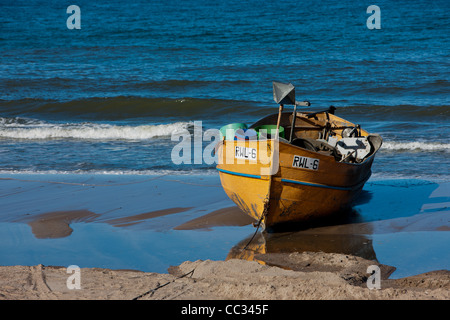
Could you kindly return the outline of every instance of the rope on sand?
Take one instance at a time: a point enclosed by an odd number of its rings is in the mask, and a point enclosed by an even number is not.
[[[189,275],[192,277],[193,274],[195,270],[195,267],[194,269],[185,274],[182,275],[162,285],[160,285],[138,296],[132,299],[133,300],[137,300],[149,294],[152,294],[149,296],[153,296],[153,295],[156,291],[157,290],[170,284],[174,282],[179,279],[183,278]]]

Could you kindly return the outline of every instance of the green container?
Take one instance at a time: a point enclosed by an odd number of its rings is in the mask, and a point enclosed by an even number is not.
[[[234,140],[235,135],[235,131],[239,129],[246,129],[248,128],[246,124],[244,123],[231,123],[220,128],[221,138],[226,137],[226,140]]]
[[[272,136],[272,129],[274,133],[273,136],[274,137],[277,126],[275,125],[263,125],[255,128],[255,132],[256,131],[258,135],[258,140],[261,136],[261,134],[260,130],[265,130],[265,136],[266,136],[270,139]],[[284,127],[280,126],[279,129],[279,137],[284,138],[285,138],[285,134]]]

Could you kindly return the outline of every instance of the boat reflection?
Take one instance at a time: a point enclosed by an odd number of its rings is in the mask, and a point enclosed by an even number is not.
[[[347,232],[342,232],[334,233],[335,229],[333,226],[316,228],[293,232],[276,233],[260,232],[243,240],[233,247],[227,255],[227,259],[242,259],[251,261],[255,261],[265,264],[262,260],[258,259],[258,255],[273,253],[314,252],[336,253],[347,254],[361,257],[370,260],[376,260],[376,255],[373,247],[371,238],[367,234],[352,233],[351,225],[348,225]],[[370,224],[365,226],[370,228]],[[366,230],[370,235],[370,230]]]

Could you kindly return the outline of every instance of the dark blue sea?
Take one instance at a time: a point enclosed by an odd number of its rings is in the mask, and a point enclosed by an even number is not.
[[[337,115],[359,124],[368,131],[380,134],[385,141],[373,165],[373,178],[424,178],[439,181],[450,180],[450,25],[448,1],[304,1],[300,0],[268,1],[202,1],[198,0],[182,1],[53,1],[0,1],[0,173],[69,173],[132,174],[187,173],[216,174],[215,164],[200,163],[175,165],[171,160],[171,151],[178,142],[171,137],[182,129],[192,132],[193,121],[201,121],[203,131],[234,122],[252,123],[264,116],[278,111],[272,95],[272,81],[290,82],[296,86],[296,100],[309,100],[313,111],[335,106]],[[380,9],[380,29],[369,29],[367,7],[375,3]],[[80,8],[80,29],[69,29],[67,7],[74,4]]]

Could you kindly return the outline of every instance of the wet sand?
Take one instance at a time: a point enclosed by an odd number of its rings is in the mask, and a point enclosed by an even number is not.
[[[209,229],[214,227],[223,226],[244,226],[252,224],[255,220],[246,215],[242,214],[242,212],[237,206],[228,207],[216,210],[210,213],[182,224],[173,228],[176,230],[186,230],[205,229]]]
[[[253,221],[242,213],[224,194],[217,177],[161,176],[3,175],[0,182],[0,299],[132,299],[144,294],[140,299],[420,299],[449,299],[450,259],[447,247],[450,227],[450,184],[435,184],[424,181],[370,182],[360,204],[341,221],[313,226],[303,230],[274,233],[259,232],[254,236]],[[70,265],[80,265],[82,290],[68,290],[66,283],[68,276],[66,269]],[[378,265],[381,270],[381,290],[368,290],[368,265]],[[165,283],[169,284],[151,293],[144,293]],[[178,278],[193,269],[193,275]]]
[[[35,237],[39,239],[54,238],[60,238],[70,236],[73,231],[70,227],[70,224],[77,222],[87,222],[88,220],[100,216],[87,210],[75,210],[73,211],[60,211],[50,212],[38,215],[29,219],[24,219],[23,221],[29,220],[28,224],[30,227]]]

